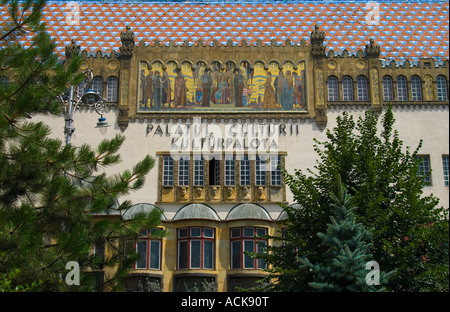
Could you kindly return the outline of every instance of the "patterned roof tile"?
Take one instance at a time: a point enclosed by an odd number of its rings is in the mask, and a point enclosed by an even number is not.
[[[381,46],[383,58],[416,59],[420,57],[449,58],[449,3],[441,0],[383,0],[379,1],[379,20],[375,25],[367,24],[366,19],[368,12],[366,1],[357,0],[313,1],[289,1],[283,2],[254,0],[249,2],[215,1],[203,2],[157,1],[99,1],[81,0],[77,2],[80,8],[79,17],[80,25],[67,25],[67,1],[50,0],[44,12],[44,20],[48,26],[48,31],[57,44],[57,51],[63,55],[65,46],[73,38],[87,52],[119,50],[120,44],[120,34],[128,24],[134,32],[137,41],[143,40],[147,42],[157,39],[166,45],[171,40],[180,45],[186,39],[191,46],[201,39],[208,45],[215,39],[224,44],[230,38],[236,46],[244,38],[251,44],[255,44],[258,39],[264,44],[270,44],[273,38],[280,44],[289,38],[296,45],[303,39],[309,42],[310,33],[316,23],[325,31],[325,43],[328,49],[337,52],[345,50],[350,51],[362,50],[371,37]],[[0,11],[0,22],[4,22],[6,8],[2,7]],[[22,43],[29,44],[30,38],[23,38]]]

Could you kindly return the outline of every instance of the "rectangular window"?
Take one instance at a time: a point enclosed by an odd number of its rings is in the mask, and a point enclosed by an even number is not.
[[[188,256],[187,258],[188,250],[188,241],[180,241],[178,244],[178,268],[181,269],[186,269],[188,266]]]
[[[240,240],[238,241],[233,241],[231,244],[231,265],[232,269],[242,268],[241,267],[241,242]]]
[[[147,268],[147,241],[145,240],[141,240],[137,242],[136,251],[138,255],[138,259],[136,263],[136,268],[139,269],[143,269]]]
[[[255,161],[255,171],[256,185],[266,185],[266,161],[258,156],[257,157]]]
[[[206,269],[213,269],[213,256],[214,258],[213,242],[211,241],[204,241],[204,246],[203,250],[204,254],[204,263],[203,267]]]
[[[179,162],[178,182],[178,185],[183,186],[188,186],[189,184],[189,160],[187,159],[180,159]]]
[[[174,167],[173,164],[173,160],[171,156],[164,156],[163,159],[163,185],[166,186],[172,186],[173,184],[173,171]]]
[[[418,176],[422,177],[426,185],[431,185],[430,159],[428,155],[423,155],[425,156],[417,156],[417,157],[420,161],[418,171]]]
[[[281,171],[280,167],[281,163],[281,157],[279,156],[272,156],[270,157],[271,165],[271,185],[276,186],[281,186]]]
[[[245,269],[250,268],[255,268],[255,264],[254,259],[249,256],[249,255],[245,253],[245,251],[252,252],[254,252],[254,246],[255,242],[252,240],[244,240],[244,267]]]
[[[151,240],[150,243],[150,259],[149,268],[151,269],[155,269],[159,270],[160,268],[160,260],[161,246],[161,242],[156,240]]]
[[[194,269],[199,268],[197,269],[201,268],[201,241],[199,240],[191,240],[191,248],[190,255],[191,253],[190,264],[190,268]]]
[[[246,155],[242,157],[240,161],[240,185],[242,185],[249,186],[251,182],[250,167],[250,161],[248,157],[248,155]]]
[[[235,157],[233,156],[226,156],[225,159],[225,185],[230,186],[234,186],[235,184]]]
[[[262,254],[266,252],[266,241],[262,241],[258,240],[257,243],[257,253]],[[265,269],[266,267],[266,262],[264,259],[258,258],[257,261],[257,268],[260,269]]]
[[[194,185],[197,186],[203,186],[204,184],[204,159],[202,158],[200,159],[194,159]]]
[[[449,155],[443,155],[442,157],[443,165],[444,183],[445,186],[449,186]]]
[[[209,161],[209,185],[220,185],[220,161],[216,159],[213,159]]]

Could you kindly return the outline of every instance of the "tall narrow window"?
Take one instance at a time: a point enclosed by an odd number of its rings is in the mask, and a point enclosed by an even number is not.
[[[327,80],[328,97],[328,101],[339,101],[338,82],[337,78],[335,77],[329,77]]]
[[[437,79],[437,95],[438,101],[447,101],[448,99],[447,82],[445,77],[443,76],[438,76]]]
[[[220,160],[217,159],[213,159],[209,161],[209,185],[220,185]]]
[[[417,157],[419,160],[420,161],[418,171],[418,176],[422,177],[425,183],[425,185],[431,185],[431,182],[430,159],[429,155],[425,155],[421,156],[417,156]]]
[[[109,77],[107,81],[107,101],[110,102],[117,102],[118,88],[118,79],[115,77]]]
[[[259,156],[257,156],[255,162],[255,179],[256,185],[260,186],[261,185],[266,185],[266,159],[263,158]]]
[[[394,100],[393,89],[393,85],[392,78],[388,76],[384,76],[382,81],[383,91],[383,97],[384,101],[392,101]]]
[[[225,185],[230,186],[236,185],[235,184],[235,157],[233,156],[226,155],[225,158]]]
[[[203,186],[204,184],[204,161],[203,157],[194,158],[194,185],[197,186]]]
[[[368,101],[368,85],[366,77],[360,76],[357,79],[357,91],[358,101]]]
[[[345,76],[347,77],[343,77],[342,82],[342,86],[343,100],[346,101],[353,101],[353,81],[351,77]]]
[[[178,173],[178,185],[183,186],[188,186],[189,184],[189,159],[181,159],[179,160]]]
[[[443,155],[442,158],[443,166],[444,184],[445,186],[449,186],[449,155]]]
[[[173,184],[173,173],[174,169],[173,160],[171,156],[163,156],[163,185],[166,186],[172,186]]]
[[[103,97],[103,79],[100,77],[96,77],[93,79],[92,86],[93,90],[99,94],[99,95]]]
[[[411,90],[412,100],[415,101],[421,101],[422,99],[422,92],[421,81],[420,77],[416,76],[412,76],[411,79]]]
[[[240,161],[240,184],[243,185],[249,186],[251,182],[250,169],[250,161],[248,155],[246,155],[242,157]]]
[[[215,256],[214,254],[215,232],[213,228],[201,227],[192,227],[186,228],[178,229],[178,269],[214,269],[214,262]]]
[[[408,100],[407,87],[406,79],[404,76],[400,76],[398,77],[397,78],[397,100],[400,101],[406,101]]]
[[[279,156],[272,156],[270,157],[271,167],[271,185],[276,186],[281,186],[281,171],[280,167],[281,163],[281,157]]]

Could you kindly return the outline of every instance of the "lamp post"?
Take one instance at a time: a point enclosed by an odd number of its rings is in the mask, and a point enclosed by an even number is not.
[[[91,89],[87,89],[81,97],[78,96],[78,86],[74,93],[74,86],[71,86],[67,105],[66,106],[66,102],[62,96],[59,97],[62,104],[62,108],[65,119],[65,124],[64,129],[65,139],[66,145],[69,145],[71,142],[72,135],[75,130],[73,116],[75,111],[79,106],[80,102],[94,108],[95,111],[101,116],[97,124],[96,128],[105,129],[110,126],[109,124],[103,116],[106,112],[106,108],[105,101],[98,93]],[[92,71],[88,71],[87,74],[89,74],[89,80],[92,80]]]

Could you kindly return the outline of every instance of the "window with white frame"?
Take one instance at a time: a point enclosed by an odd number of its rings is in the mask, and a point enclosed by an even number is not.
[[[266,250],[267,244],[267,228],[259,227],[239,227],[230,229],[231,252],[230,256],[231,260],[231,269],[266,269],[266,263],[264,259],[254,258],[246,252],[263,254]]]
[[[448,99],[447,81],[445,77],[443,76],[438,76],[436,81],[437,85],[437,95],[438,101],[447,101]]]
[[[357,97],[358,101],[368,101],[369,97],[368,96],[368,85],[366,77],[360,76],[357,79]]]
[[[172,186],[173,184],[174,166],[174,162],[172,157],[170,156],[163,156],[163,172],[162,170],[163,175],[163,179],[162,179],[164,187],[165,186]]]
[[[235,184],[235,158],[234,156],[226,155],[225,158],[225,185],[230,186],[234,186]]]
[[[281,186],[281,168],[280,170],[281,162],[281,157],[279,156],[270,156],[271,168],[271,185],[274,186]]]
[[[400,101],[407,101],[408,99],[407,86],[407,82],[405,77],[403,76],[398,76],[397,79],[396,83],[397,85],[397,100]]]
[[[107,101],[110,102],[117,102],[118,88],[118,79],[115,77],[109,77],[107,81]]]
[[[136,269],[148,269],[161,270],[161,240],[153,238],[155,234],[159,234],[162,230],[154,227],[153,229],[141,231],[135,245],[136,250],[138,257],[134,267]]]
[[[328,97],[328,101],[339,101],[338,83],[338,79],[335,77],[329,77],[327,80]]]
[[[443,155],[442,158],[443,166],[444,184],[444,185],[448,187],[449,185],[449,155]]]
[[[392,101],[394,100],[393,87],[393,83],[392,78],[388,76],[384,76],[382,80],[383,92],[383,97],[384,101]]]
[[[412,76],[411,79],[411,92],[412,100],[415,101],[421,101],[422,99],[422,92],[421,81],[420,77],[416,76]]]
[[[194,157],[194,185],[197,186],[202,186],[205,184],[204,181],[204,161],[203,157]]]
[[[240,185],[242,185],[249,186],[251,183],[251,178],[250,161],[248,155],[245,155],[241,157],[240,162]]]
[[[95,77],[92,82],[92,87],[93,91],[97,92],[99,95],[103,97],[103,79],[100,77]]]
[[[346,101],[353,101],[353,81],[351,77],[345,76],[342,80],[342,88],[343,100]]]
[[[266,184],[266,159],[265,157],[257,156],[255,162],[255,184],[259,186],[267,185]]]
[[[428,155],[423,155],[419,156],[416,157],[419,161],[418,173],[416,174],[419,176],[424,180],[425,184],[426,185],[430,186],[431,184],[431,175],[430,156]]]
[[[177,265],[178,269],[214,269],[214,264],[215,254],[214,250],[215,240],[215,229],[207,227],[187,227],[185,228],[181,228],[177,230],[178,254]]]
[[[178,162],[178,185],[183,186],[188,186],[189,184],[189,159],[180,159]]]

